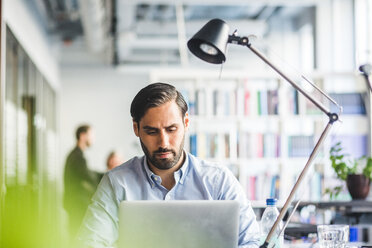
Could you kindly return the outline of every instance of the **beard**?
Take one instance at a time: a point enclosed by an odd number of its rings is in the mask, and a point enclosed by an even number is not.
[[[151,155],[150,152],[147,148],[143,143],[141,139],[140,140],[141,145],[142,149],[146,156],[148,160],[152,165],[158,169],[162,170],[166,170],[171,168],[175,166],[179,161],[183,153],[183,149],[185,136],[184,136],[180,145],[178,149],[178,151],[172,150],[173,149],[160,148],[152,153]],[[173,154],[172,158],[168,158],[160,159],[155,156],[159,153],[163,153],[165,152],[169,152]]]

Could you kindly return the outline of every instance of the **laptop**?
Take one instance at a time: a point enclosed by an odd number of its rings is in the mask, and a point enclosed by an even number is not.
[[[125,201],[121,202],[119,210],[119,238],[118,242],[119,248],[238,248],[239,222],[239,203],[236,201],[218,201],[196,200],[177,200],[175,201]]]

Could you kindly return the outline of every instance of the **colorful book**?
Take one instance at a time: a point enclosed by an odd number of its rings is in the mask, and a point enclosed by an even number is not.
[[[365,96],[365,94],[353,92],[354,93],[331,93],[330,95],[337,103],[343,107],[343,114],[353,114],[366,115],[365,100],[364,102]],[[338,113],[338,108],[333,104],[331,104],[330,107],[331,112],[335,112]]]

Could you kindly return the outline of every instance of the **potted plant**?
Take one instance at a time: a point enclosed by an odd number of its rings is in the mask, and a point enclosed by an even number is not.
[[[348,154],[344,154],[340,141],[330,148],[330,158],[332,167],[336,173],[337,177],[338,178],[346,182],[347,187],[352,199],[364,199],[368,196],[371,180],[372,182],[372,158],[364,156],[359,158],[353,158]],[[338,195],[342,191],[342,186],[338,186],[333,189],[326,189],[326,193],[329,193],[331,198]]]

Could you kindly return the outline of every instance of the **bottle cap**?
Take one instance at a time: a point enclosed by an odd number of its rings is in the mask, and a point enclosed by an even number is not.
[[[350,226],[349,231],[350,235],[349,236],[349,241],[352,242],[357,242],[358,240],[358,228],[354,226]]]
[[[266,205],[267,205],[271,206],[276,205],[277,201],[277,199],[273,198],[267,198],[266,201]]]

